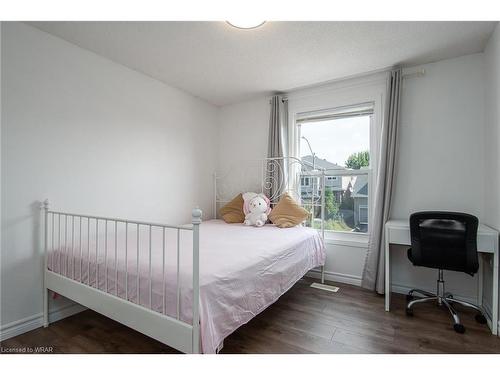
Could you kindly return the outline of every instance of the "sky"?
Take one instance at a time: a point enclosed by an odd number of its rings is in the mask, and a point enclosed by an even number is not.
[[[345,162],[351,153],[369,150],[369,140],[370,116],[355,117],[317,122],[303,123],[301,126],[301,136],[305,137],[309,140],[312,149],[318,158],[324,159],[345,167]],[[300,144],[300,156],[311,155],[306,140],[301,139]]]

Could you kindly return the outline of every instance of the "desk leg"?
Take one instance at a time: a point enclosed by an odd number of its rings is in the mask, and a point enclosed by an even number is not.
[[[493,281],[492,312],[492,333],[497,336],[498,333],[498,304],[499,282],[499,249],[497,248],[493,255]]]
[[[385,250],[384,248],[385,254],[385,311],[390,311],[391,295],[391,285],[390,264],[390,260],[389,241],[387,228],[384,228],[385,232]]]
[[[477,283],[477,306],[481,307],[482,309],[483,305],[483,293],[484,271],[484,260],[483,255],[482,253],[478,253],[479,268],[477,274],[478,278]]]

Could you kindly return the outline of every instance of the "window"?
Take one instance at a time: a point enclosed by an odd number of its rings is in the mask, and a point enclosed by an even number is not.
[[[325,230],[340,232],[350,232],[367,233],[369,223],[370,147],[370,131],[373,114],[373,104],[352,107],[342,108],[334,110],[299,114],[296,118],[298,129],[298,148],[300,157],[304,165],[302,173],[301,188],[301,197],[303,206],[311,212],[311,219],[308,225],[317,228],[321,227],[322,170],[325,174],[324,187],[325,204],[324,223]],[[304,179],[310,181],[307,186]]]
[[[360,224],[368,224],[368,206],[366,205],[360,205],[359,208],[359,220]]]

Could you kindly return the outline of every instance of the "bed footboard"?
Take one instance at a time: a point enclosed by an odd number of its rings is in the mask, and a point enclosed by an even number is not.
[[[192,210],[192,226],[179,226],[128,220],[51,211],[47,199],[42,205],[44,225],[43,298],[43,324],[46,328],[49,323],[48,295],[49,291],[55,292],[157,340],[184,353],[200,353],[199,274],[199,226],[201,222],[202,211],[196,208]],[[192,235],[192,320],[190,324],[182,320],[180,311],[181,291],[179,281],[179,272],[180,239],[181,231],[189,231]],[[168,231],[177,231],[177,261],[176,312],[175,316],[167,315],[165,307],[166,292],[165,287],[165,259],[166,237],[164,232]],[[152,234],[154,230],[162,235],[163,264],[162,264],[163,308],[161,312],[153,310],[152,241]],[[140,229],[144,230],[149,236],[148,244],[149,274],[145,279],[149,279],[149,307],[141,303],[139,279],[143,279],[139,267],[139,258],[140,246],[139,241]],[[136,300],[129,298],[130,285],[128,272],[131,253],[129,246],[129,228],[136,228],[136,263],[135,267],[137,278],[135,282]],[[125,295],[120,295],[118,284],[118,226],[124,228],[125,237],[124,248],[125,262]],[[64,258],[59,257],[59,272],[54,272],[54,267],[49,268],[49,251],[57,248],[67,252]],[[104,256],[104,281],[99,282],[99,256]],[[95,260],[94,282],[91,282],[90,258],[92,254]],[[108,272],[115,272],[115,285],[108,285]],[[82,279],[82,269],[87,266],[87,280]],[[99,241],[99,230],[104,231],[105,241]],[[110,258],[115,268],[108,266]],[[78,267],[80,279],[76,276]],[[100,250],[99,245],[105,247]],[[87,263],[82,260],[86,257]],[[113,241],[107,240],[114,237]]]

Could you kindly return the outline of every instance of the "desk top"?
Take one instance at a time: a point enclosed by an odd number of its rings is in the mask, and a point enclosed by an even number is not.
[[[409,220],[392,220],[392,219],[387,221],[385,225],[386,227],[397,228],[405,229],[408,228],[409,230]],[[485,235],[489,235],[496,236],[500,235],[498,231],[484,224],[479,223],[478,230],[478,234]]]

